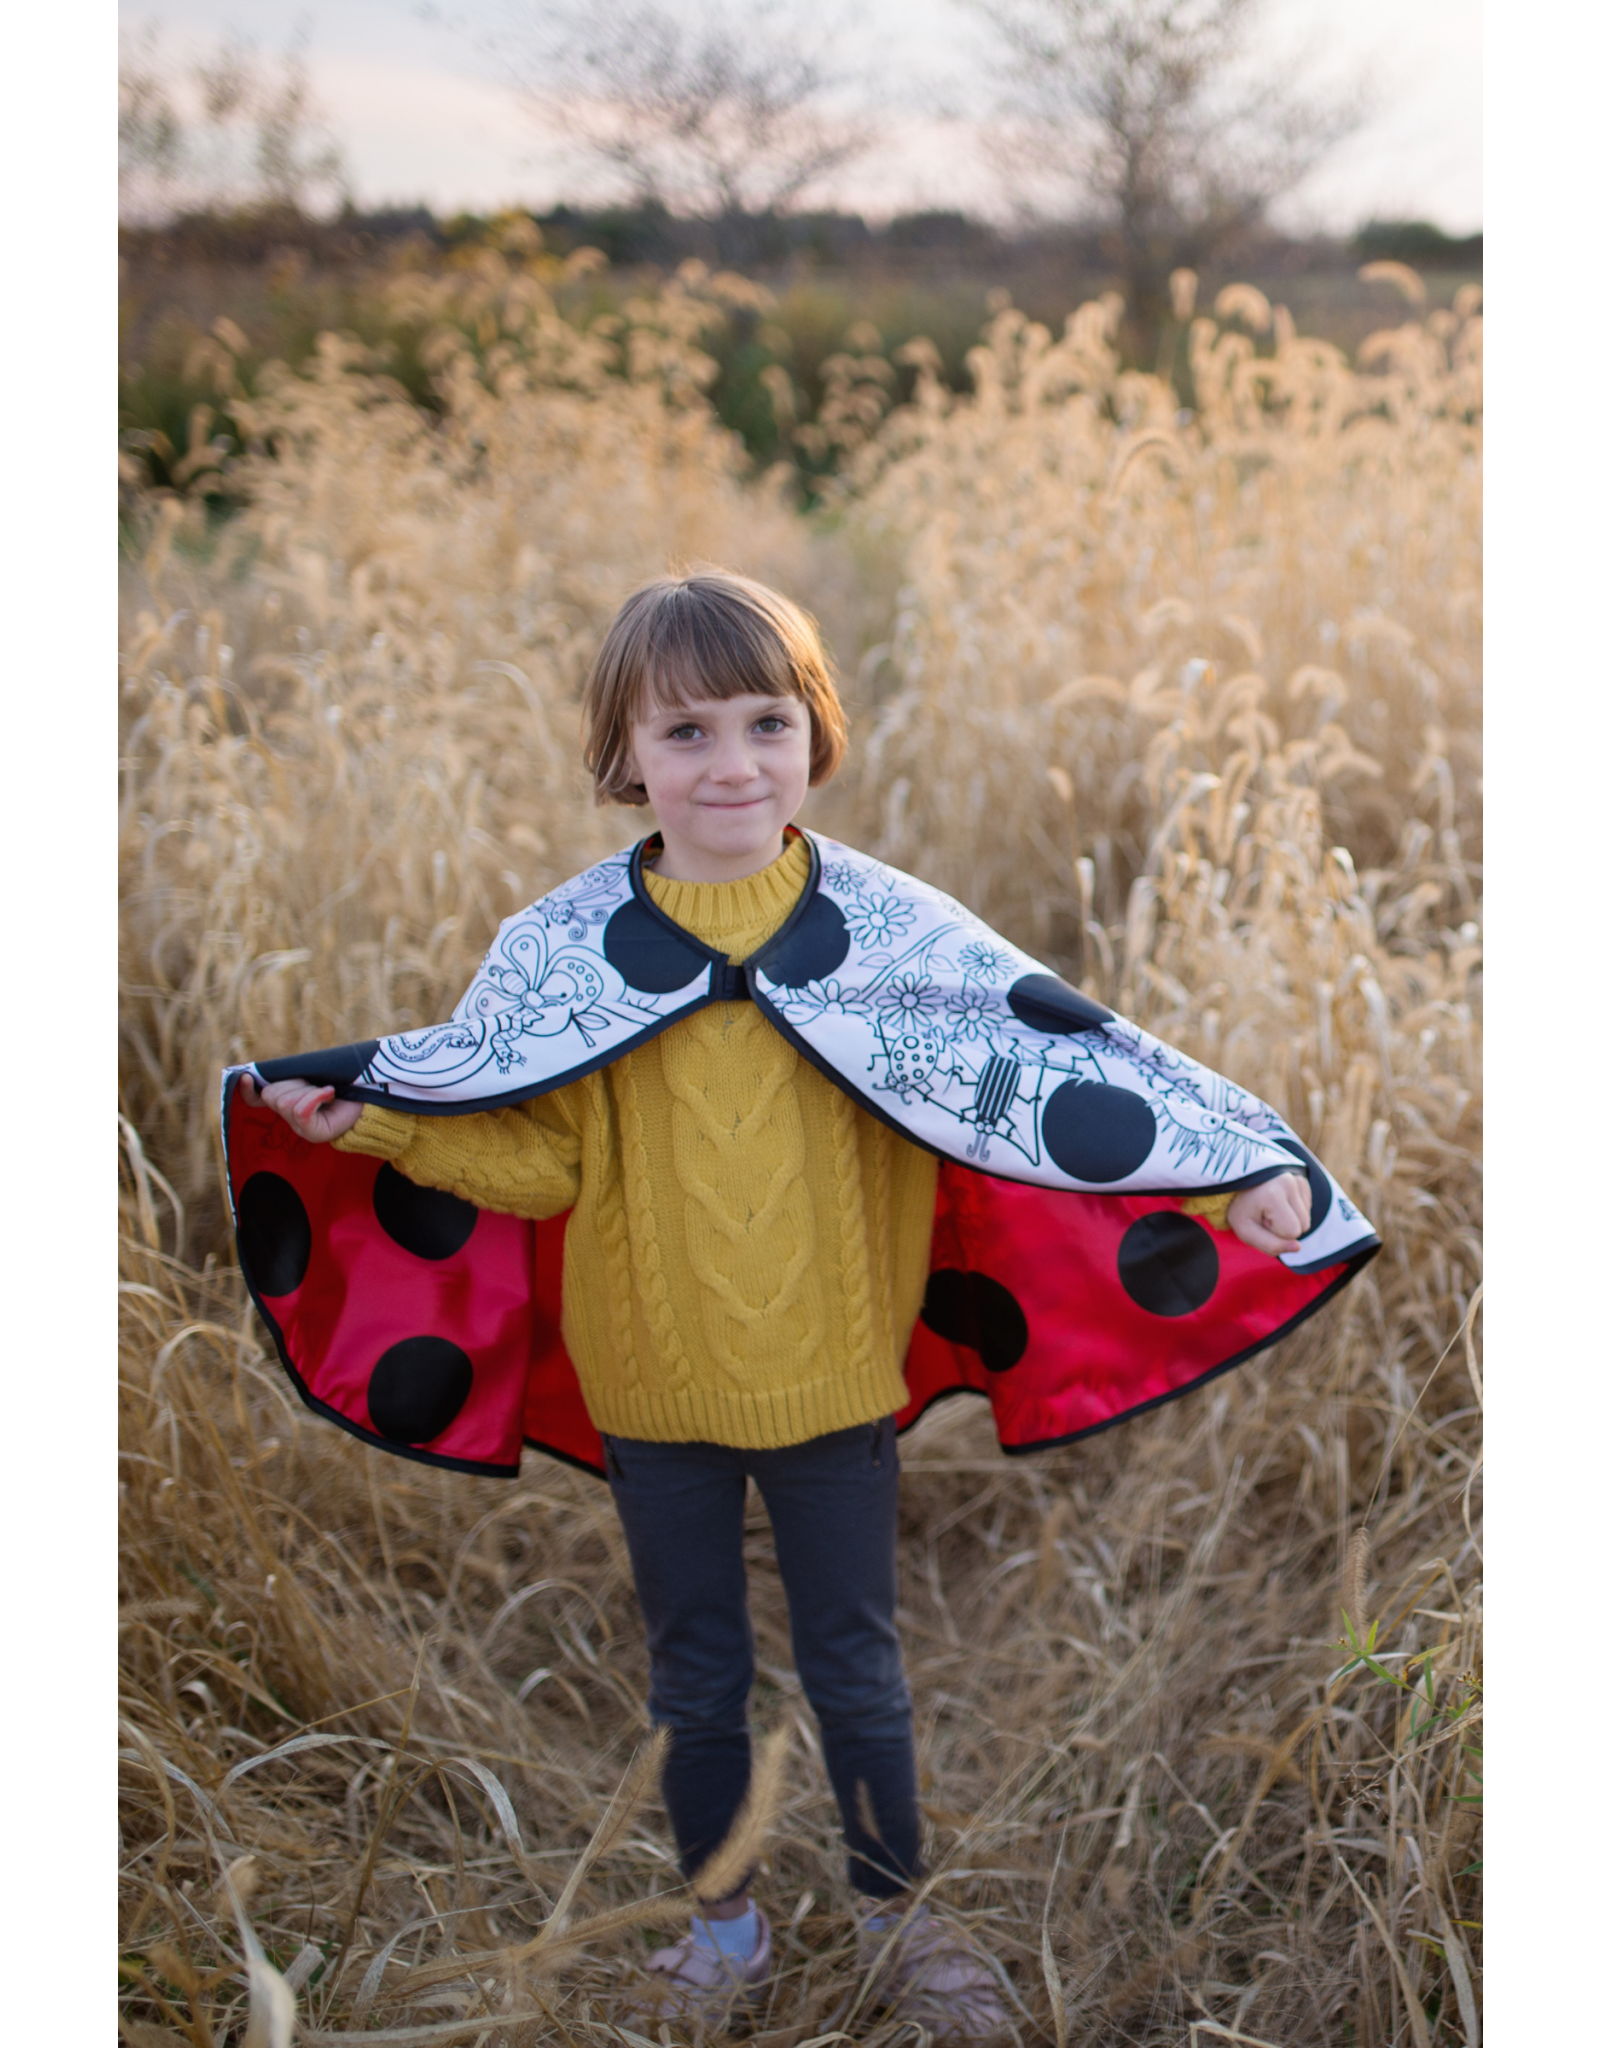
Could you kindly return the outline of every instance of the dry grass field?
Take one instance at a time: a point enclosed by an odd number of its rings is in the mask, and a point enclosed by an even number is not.
[[[1395,272],[1395,324],[1351,364],[1238,286],[1185,330],[1196,403],[1117,365],[1114,305],[1085,304],[1058,334],[1001,312],[958,399],[926,359],[916,403],[889,411],[875,335],[855,330],[817,428],[841,458],[829,500],[802,518],[775,472],[757,482],[703,400],[702,324],[747,287],[694,270],[597,331],[567,326],[535,264],[495,258],[430,292],[437,421],[338,340],[253,400],[242,515],[210,534],[198,503],[128,490],[123,713],[123,2038],[131,2044],[434,2043],[618,2043],[607,2005],[633,1959],[686,1911],[643,1751],[645,1660],[617,1524],[601,1484],[532,1455],[512,1486],[381,1456],[301,1411],[251,1315],[225,1233],[216,1114],[221,1063],[398,1029],[448,1011],[500,916],[637,831],[638,816],[593,810],[575,766],[575,689],[619,596],[671,560],[716,559],[786,587],[820,615],[856,719],[851,765],[804,815],[947,888],[1091,990],[1271,1099],[1375,1218],[1387,1250],[1325,1314],[1261,1361],[1082,1446],[1006,1461],[978,1404],[946,1404],[906,1438],[901,1590],[925,1778],[927,1891],[1006,1968],[1021,2043],[1420,2047],[1481,2039],[1478,866],[1479,333],[1472,295],[1420,322]],[[761,1732],[789,1744],[762,1852],[779,1969],[753,2029],[763,2048],[914,2038],[861,1995],[824,1771],[793,1673],[772,1549],[757,1503],[749,1527]]]

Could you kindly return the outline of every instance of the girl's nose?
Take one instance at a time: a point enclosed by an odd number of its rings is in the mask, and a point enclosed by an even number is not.
[[[714,750],[710,767],[711,778],[720,783],[742,783],[753,779],[758,772],[757,764],[742,738],[735,736],[720,742]]]

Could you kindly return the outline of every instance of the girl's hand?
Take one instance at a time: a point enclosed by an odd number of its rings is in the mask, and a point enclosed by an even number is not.
[[[1240,1240],[1261,1252],[1276,1256],[1296,1250],[1300,1238],[1309,1229],[1311,1217],[1311,1191],[1307,1177],[1287,1171],[1273,1179],[1237,1194],[1227,1210],[1227,1225]]]
[[[328,1142],[348,1132],[360,1118],[361,1104],[337,1099],[333,1086],[319,1086],[303,1080],[293,1079],[274,1082],[258,1088],[253,1075],[245,1074],[240,1083],[247,1106],[265,1106],[281,1116],[301,1138],[313,1143]]]

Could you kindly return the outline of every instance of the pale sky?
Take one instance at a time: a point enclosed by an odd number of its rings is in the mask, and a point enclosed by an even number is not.
[[[121,10],[125,26],[159,22],[169,56],[211,49],[230,32],[249,37],[267,54],[287,48],[299,24],[309,24],[308,61],[314,88],[345,151],[358,204],[424,202],[440,213],[520,203],[538,208],[584,195],[582,179],[499,79],[481,40],[504,15],[496,0],[447,0],[455,27],[410,0],[162,0]],[[1323,165],[1282,212],[1286,223],[1346,231],[1368,217],[1430,218],[1454,234],[1481,228],[1481,7],[1473,0],[1268,0],[1267,19],[1274,38],[1297,48],[1312,39],[1329,72],[1359,71],[1374,82],[1378,105],[1372,120]],[[993,215],[1006,212],[1006,198],[969,127],[896,113],[880,149],[815,192],[814,199],[880,217],[921,207],[950,206]],[[872,80],[922,84],[931,102],[976,73],[978,17],[959,0],[855,0],[840,42],[844,59]]]

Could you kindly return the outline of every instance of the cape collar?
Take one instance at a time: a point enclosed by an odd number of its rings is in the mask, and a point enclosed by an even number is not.
[[[753,999],[748,973],[777,950],[804,916],[816,892],[821,873],[821,864],[815,839],[797,827],[786,828],[805,842],[809,855],[808,873],[797,901],[778,930],[742,963],[737,963],[668,916],[654,898],[645,882],[646,862],[663,845],[659,831],[635,843],[628,856],[628,877],[634,901],[661,930],[662,962],[671,957],[671,952],[693,953],[711,963],[710,1001]],[[790,843],[785,837],[784,853]]]

